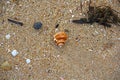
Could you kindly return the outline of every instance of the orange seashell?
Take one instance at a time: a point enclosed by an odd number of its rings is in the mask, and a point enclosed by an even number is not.
[[[67,39],[67,34],[64,32],[59,32],[54,35],[54,40],[58,46],[63,46],[65,43]]]

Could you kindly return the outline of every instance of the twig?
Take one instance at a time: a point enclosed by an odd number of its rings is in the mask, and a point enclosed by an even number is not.
[[[9,19],[8,20],[8,21],[19,25],[22,26],[23,26],[23,23],[15,20]]]

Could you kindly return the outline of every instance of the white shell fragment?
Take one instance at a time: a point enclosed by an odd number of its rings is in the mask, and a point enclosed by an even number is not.
[[[12,56],[16,57],[15,56],[18,54],[20,53],[16,50],[14,50],[11,52]]]
[[[72,10],[68,10],[70,11],[71,14],[72,12]]]
[[[120,40],[120,38],[117,39]]]
[[[76,15],[72,15],[72,19],[74,16]]]
[[[6,37],[6,39],[10,39],[11,35],[10,37],[10,34],[8,34],[4,37]]]
[[[28,64],[32,61],[30,59],[26,59],[26,63]]]

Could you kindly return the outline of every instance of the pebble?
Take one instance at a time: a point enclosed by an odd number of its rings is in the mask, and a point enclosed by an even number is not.
[[[10,1],[5,2],[8,4],[10,4]]]
[[[26,59],[26,63],[28,64],[32,61],[30,59]]]
[[[88,49],[90,52],[94,50],[91,49]]]
[[[10,50],[10,49],[7,50],[9,54]]]
[[[10,34],[8,34],[4,37],[6,37],[6,39],[10,39],[11,35],[10,37]]]
[[[92,24],[91,27],[94,27]]]
[[[99,32],[95,31],[96,34],[99,34]]]
[[[64,78],[62,77],[60,77],[60,80],[64,80]]]
[[[57,57],[60,57],[60,55],[57,55]]]
[[[33,28],[37,30],[40,29],[42,27],[42,23],[40,22],[35,22],[37,23],[34,23],[33,27],[35,27]]]
[[[72,19],[74,16],[75,15],[72,15]]]
[[[72,12],[72,10],[68,10],[70,11],[71,14]]]
[[[82,13],[79,14],[82,16]]]
[[[4,45],[2,44],[4,43],[0,43],[0,46]]]
[[[55,28],[58,28],[59,26],[59,24],[56,24]]]
[[[14,55],[14,57],[20,53],[16,50],[13,50],[11,53],[13,57]]]
[[[120,38],[117,39],[120,40]]]
[[[57,27],[55,30],[55,32],[58,32],[59,31]]]

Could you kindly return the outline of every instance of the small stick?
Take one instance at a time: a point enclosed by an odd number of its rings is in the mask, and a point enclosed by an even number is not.
[[[23,26],[23,23],[15,20],[9,19],[8,20],[8,21],[19,25],[22,26]]]

